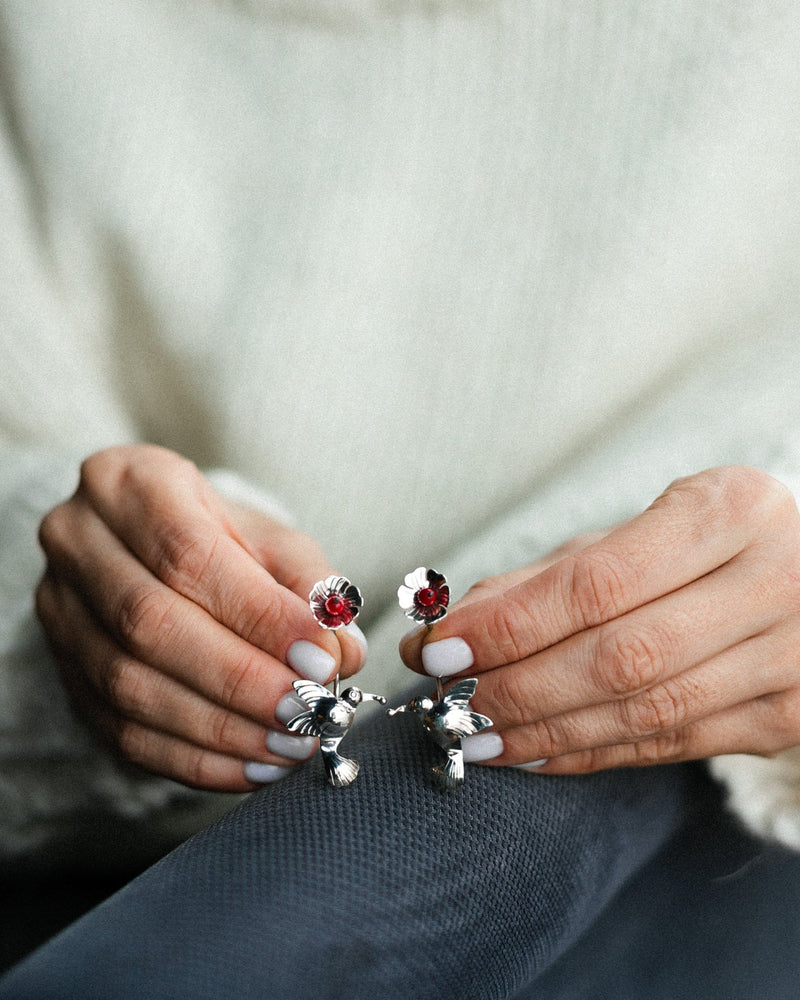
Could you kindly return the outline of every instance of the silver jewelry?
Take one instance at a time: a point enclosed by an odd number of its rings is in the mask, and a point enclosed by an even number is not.
[[[340,694],[340,680],[338,672],[333,680],[333,691],[311,680],[298,680],[292,683],[294,690],[308,708],[285,724],[290,731],[319,738],[321,755],[330,784],[338,788],[345,787],[356,779],[359,769],[359,763],[338,754],[339,745],[353,724],[357,707],[364,701],[376,701],[385,705],[387,701],[384,697],[363,692],[357,687],[351,687]],[[312,613],[320,627],[331,630],[343,628],[355,621],[363,605],[363,600],[359,589],[346,578],[332,575],[314,585],[309,595],[309,603]]]
[[[447,789],[457,789],[464,783],[464,765],[461,739],[493,726],[492,720],[472,710],[469,703],[477,687],[477,678],[459,680],[445,694],[441,678],[436,677],[436,698],[424,697],[414,698],[405,706],[387,710],[389,717],[408,711],[419,717],[428,736],[445,753],[443,763],[433,768],[433,773],[440,784]],[[398,591],[398,601],[406,616],[429,627],[446,616],[450,598],[450,590],[445,576],[433,569],[419,567],[407,576]]]
[[[324,629],[337,630],[354,622],[363,607],[363,599],[359,589],[346,578],[332,575],[316,583],[309,594],[309,605],[318,624]]]
[[[404,584],[399,587],[397,592],[399,604],[405,615],[415,622],[430,625],[446,616],[450,598],[450,591],[445,576],[435,570],[424,567],[419,567],[404,577]]]
[[[442,763],[433,768],[433,774],[445,789],[457,789],[464,783],[464,765],[461,741],[464,737],[472,735],[492,726],[492,719],[471,710],[469,703],[477,686],[477,678],[459,680],[445,693],[436,700],[429,697],[418,697],[411,700],[407,705],[386,711],[389,716],[410,712],[417,715],[430,739],[444,752],[445,758]]]
[[[358,687],[352,687],[339,694],[339,679],[337,674],[333,692],[313,681],[301,680],[293,682],[293,688],[309,709],[291,719],[286,725],[290,731],[319,738],[321,755],[330,784],[337,788],[346,787],[358,776],[359,764],[355,761],[344,757],[338,753],[339,744],[349,731],[354,721],[356,709],[362,702],[372,700],[386,705],[385,697],[362,692]]]

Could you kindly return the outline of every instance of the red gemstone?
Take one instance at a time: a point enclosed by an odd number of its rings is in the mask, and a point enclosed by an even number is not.
[[[325,604],[325,609],[328,614],[334,616],[339,616],[344,612],[346,607],[345,602],[342,597],[337,594],[333,594],[326,599]]]
[[[436,604],[438,599],[437,592],[432,588],[423,588],[418,592],[417,597],[418,603],[424,607],[430,607]]]

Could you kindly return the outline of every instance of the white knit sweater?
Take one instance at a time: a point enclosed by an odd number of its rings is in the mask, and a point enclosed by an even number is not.
[[[70,715],[30,609],[40,562],[34,535],[38,518],[73,487],[79,458],[113,442],[155,440],[217,470],[221,487],[288,512],[366,593],[365,628],[372,642],[364,686],[391,694],[410,680],[394,649],[405,625],[391,598],[404,573],[422,563],[437,565],[461,591],[480,577],[529,562],[572,535],[630,517],[676,477],[719,463],[754,464],[800,485],[800,349],[797,338],[800,243],[800,8],[793,3],[603,0],[247,0],[5,0],[0,7],[0,442],[0,849],[6,856],[59,847],[78,819],[109,813],[168,820],[193,793],[125,767],[98,746]],[[790,753],[775,762],[733,757],[713,765],[754,827],[800,846],[800,761]]]

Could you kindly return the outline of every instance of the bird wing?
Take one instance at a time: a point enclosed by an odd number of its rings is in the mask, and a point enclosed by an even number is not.
[[[472,735],[492,726],[492,720],[479,713],[467,710],[450,712],[447,717],[447,732],[456,737],[461,738]]]
[[[490,718],[477,712],[470,712],[470,720],[472,727],[473,725],[472,733],[476,733],[493,726],[494,724]]]
[[[470,700],[474,694],[478,683],[476,678],[469,678],[460,681],[453,685],[442,698],[442,700],[448,708],[456,707],[466,709]]]
[[[320,734],[320,728],[313,710],[309,710],[299,714],[291,719],[285,724],[287,729],[296,733],[318,737]]]
[[[323,686],[313,681],[305,680],[293,681],[293,687],[296,693],[309,708],[312,712],[316,710],[320,701],[326,698],[332,698],[333,696],[329,690]]]
[[[304,735],[319,736],[320,732],[319,722],[316,717],[316,711],[321,701],[334,697],[328,689],[313,681],[302,680],[293,682],[294,690],[304,703],[309,706],[308,710],[300,713],[287,722],[286,726],[290,731]]]

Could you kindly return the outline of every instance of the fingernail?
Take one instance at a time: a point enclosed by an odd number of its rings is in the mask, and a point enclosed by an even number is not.
[[[472,651],[465,641],[459,637],[452,637],[427,644],[423,647],[421,657],[424,668],[429,675],[436,677],[442,677],[457,673],[472,666],[474,661]]]
[[[549,759],[543,758],[531,762],[523,763],[513,766],[519,769],[528,770],[534,770],[548,763]]]
[[[262,784],[273,783],[287,776],[294,768],[256,762],[246,762],[244,765],[244,775],[247,780],[254,783]]]
[[[287,655],[288,664],[301,676],[319,683],[325,683],[335,670],[336,662],[332,656],[320,647],[306,640],[297,640],[289,648]]]
[[[309,708],[294,692],[288,692],[279,702],[275,710],[275,715],[278,720],[285,724]]]
[[[277,755],[296,760],[306,760],[316,748],[316,741],[313,737],[305,736],[295,736],[285,733],[270,731],[267,736],[266,743],[268,749]]]
[[[479,733],[466,737],[462,741],[463,760],[468,763],[488,760],[499,756],[503,751],[503,740],[499,734],[492,732]]]
[[[368,643],[366,637],[361,629],[356,622],[352,622],[341,630],[356,640],[361,649],[362,655],[362,665],[366,660],[368,652]]]

